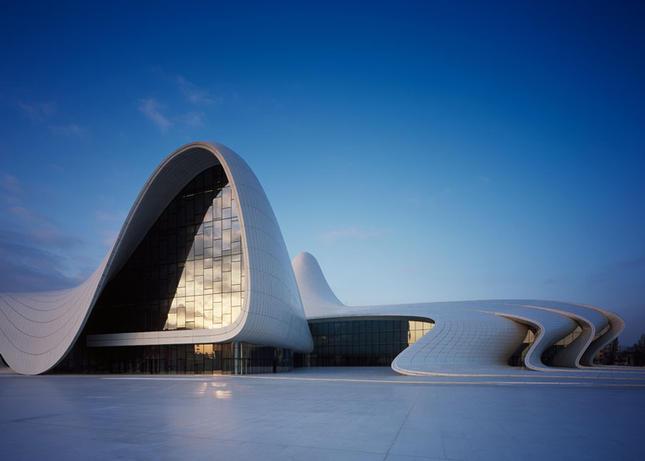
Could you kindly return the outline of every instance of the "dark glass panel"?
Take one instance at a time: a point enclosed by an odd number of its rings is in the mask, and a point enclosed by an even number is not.
[[[194,178],[171,202],[147,234],[119,273],[111,280],[98,301],[85,330],[86,334],[171,330],[175,329],[216,328],[228,325],[234,321],[239,310],[231,310],[230,298],[244,300],[244,271],[241,245],[232,246],[232,240],[240,240],[238,211],[232,199],[232,191],[222,167],[217,166],[208,169]],[[197,297],[214,293],[226,294],[229,304],[217,322],[204,322],[204,311],[215,309],[211,298],[205,303],[196,301]]]
[[[396,356],[430,330],[434,324],[428,321],[412,319],[405,317],[395,318],[335,319],[310,321],[309,325],[314,344],[314,351],[309,354],[295,354],[296,366],[389,366]]]

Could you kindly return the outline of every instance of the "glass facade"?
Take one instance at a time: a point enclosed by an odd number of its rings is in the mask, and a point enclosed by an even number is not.
[[[293,367],[294,357],[290,350],[235,342],[221,343],[94,347],[87,346],[88,335],[220,328],[231,324],[240,316],[245,296],[245,270],[238,208],[223,168],[217,166],[208,169],[197,176],[171,201],[120,271],[107,285],[100,297],[76,345],[54,371],[63,372],[124,373],[231,373],[238,374],[282,371]],[[429,331],[435,325],[425,319],[402,317],[379,317],[374,318],[330,319],[309,322],[315,349],[311,354],[299,354],[295,359],[300,365],[321,366],[388,366],[398,354]]]
[[[71,351],[53,371],[58,372],[131,373],[233,373],[238,374],[280,371],[292,368],[293,358],[290,350],[233,342],[217,344],[184,344],[108,347],[87,347],[87,336],[96,334],[220,328],[232,324],[240,316],[245,297],[245,268],[238,208],[223,167],[217,165],[199,174],[171,201],[119,272],[107,285],[97,302],[80,337]]]
[[[314,343],[314,350],[309,354],[296,354],[296,366],[389,366],[397,355],[432,329],[434,323],[426,319],[402,317],[375,317],[377,318],[336,319],[314,320],[309,322],[310,328]]]
[[[111,347],[87,347],[80,343],[52,372],[95,373],[115,373],[180,374],[241,374],[278,372],[290,370],[293,366],[293,355],[290,350],[230,342],[215,344],[191,344]]]
[[[245,275],[238,208],[223,168],[216,166],[206,170],[194,178],[171,202],[144,238],[128,261],[115,278],[111,280],[99,299],[86,329],[92,334],[191,329],[212,329],[230,325],[239,317],[245,298]]]

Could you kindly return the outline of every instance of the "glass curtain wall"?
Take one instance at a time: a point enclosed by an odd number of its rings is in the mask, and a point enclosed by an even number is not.
[[[432,329],[434,323],[425,319],[401,317],[379,317],[377,318],[310,320],[309,324],[314,343],[314,350],[309,354],[296,354],[296,366],[389,366],[397,355]]]
[[[53,372],[194,373],[252,373],[278,371],[291,368],[293,359],[291,351],[240,343],[107,347],[88,347],[86,337],[93,334],[203,329],[216,329],[232,324],[240,315],[244,304],[246,280],[238,206],[223,168],[219,165],[204,171],[191,180],[169,204],[116,276],[110,281],[101,295],[78,342]]]
[[[206,170],[194,178],[171,202],[148,233],[120,272],[108,285],[97,303],[88,326],[88,333],[114,333],[193,329],[213,329],[230,325],[239,317],[244,302],[245,271],[238,209],[225,173],[221,165]]]
[[[228,343],[184,344],[148,346],[98,347],[93,348],[83,347],[75,348],[54,371],[60,373],[124,373],[135,374],[139,373],[156,374],[243,374],[279,372],[290,370],[293,365],[293,355],[290,350],[242,343]]]

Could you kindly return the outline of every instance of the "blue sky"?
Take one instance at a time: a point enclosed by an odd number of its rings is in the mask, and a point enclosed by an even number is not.
[[[245,157],[263,184],[276,213],[292,257],[303,249],[316,255],[339,299],[351,304],[511,297],[556,299],[595,304],[618,311],[629,323],[622,342],[631,343],[645,330],[645,36],[645,8],[637,2],[508,2],[459,2],[326,3],[316,6],[258,3],[207,5],[185,2],[176,7],[115,2],[104,6],[16,4],[3,6],[0,25],[0,289],[49,289],[76,283],[95,268],[104,255],[141,186],[160,160],[178,146],[193,140],[218,140]]]

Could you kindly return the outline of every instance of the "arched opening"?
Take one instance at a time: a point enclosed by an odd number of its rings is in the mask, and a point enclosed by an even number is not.
[[[244,275],[239,214],[228,179],[222,167],[217,165],[200,173],[181,190],[165,209],[118,274],[110,281],[98,300],[85,331],[91,335],[95,334],[220,328],[231,324],[239,317],[244,299]]]
[[[218,329],[231,325],[239,318],[244,304],[246,279],[239,212],[229,181],[222,166],[218,164],[205,169],[190,180],[170,202],[136,247],[131,255],[103,290],[76,344],[55,370],[60,371],[154,372],[206,372],[236,368],[226,364],[231,360],[238,360],[233,343],[219,344],[164,344],[163,335],[174,330]],[[145,344],[127,334],[157,332],[155,343]],[[257,351],[249,345],[245,350],[258,356]]]
[[[561,351],[567,347],[577,339],[581,335],[583,331],[582,327],[578,324],[575,329],[547,348],[543,353],[541,359],[544,364],[548,366],[557,366],[554,362],[556,355]]]
[[[525,367],[525,359],[528,352],[531,347],[535,341],[537,334],[536,328],[528,324],[524,324],[527,328],[526,334],[523,340],[517,348],[509,358],[508,361],[508,365],[514,367]]]

